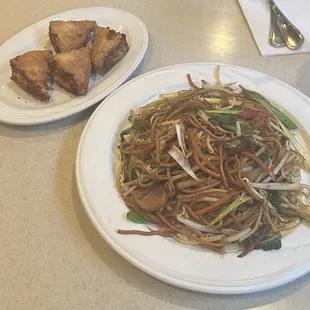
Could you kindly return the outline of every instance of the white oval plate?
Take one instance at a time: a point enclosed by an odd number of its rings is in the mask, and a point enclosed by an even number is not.
[[[195,81],[199,82],[202,78],[212,82],[215,64],[195,63],[167,67],[144,74],[125,84],[103,101],[92,116],[85,128],[78,149],[76,164],[76,176],[79,193],[87,214],[98,231],[114,250],[131,263],[145,272],[161,280],[180,287],[201,292],[229,294],[247,293],[269,289],[296,279],[310,270],[310,230],[304,223],[284,238],[282,250],[269,252],[255,251],[244,258],[237,258],[236,254],[227,254],[223,256],[197,248],[184,246],[159,236],[148,237],[133,235],[126,236],[117,234],[117,228],[128,229],[148,228],[128,221],[124,217],[128,210],[119,195],[114,185],[115,148],[122,123],[127,119],[130,109],[135,109],[153,99],[161,93],[187,88],[186,74],[190,73]],[[246,87],[256,90],[272,100],[282,105],[304,128],[307,136],[310,131],[310,99],[292,87],[270,76],[245,68],[221,64],[221,82],[237,81]],[[303,182],[310,183],[309,174],[303,176]]]
[[[30,125],[44,123],[64,118],[81,111],[89,107],[107,96],[129,78],[142,60],[145,54],[148,43],[148,35],[147,30],[142,21],[132,14],[118,9],[102,7],[88,7],[64,12],[47,18],[23,30],[4,43],[0,48],[0,121],[8,124]],[[80,97],[76,97],[59,88],[56,84],[53,85],[52,97],[50,103],[43,103],[33,98],[20,88],[10,79],[11,73],[9,61],[13,58],[30,50],[52,48],[49,42],[48,29],[50,20],[85,20],[83,19],[94,20],[101,26],[109,26],[116,30],[126,33],[130,48],[128,52],[120,62],[109,72],[104,76],[93,74],[90,79],[89,88],[87,95]]]

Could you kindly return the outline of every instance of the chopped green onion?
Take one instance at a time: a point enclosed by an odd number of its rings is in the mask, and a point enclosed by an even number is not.
[[[264,97],[260,94],[254,91],[249,90],[240,85],[241,90],[242,88],[243,93],[249,97],[253,100],[263,105],[275,116],[280,119],[283,123],[289,130],[296,129],[297,127],[295,123],[287,116],[280,110],[277,108]]]
[[[146,130],[148,128],[148,124],[143,120],[139,119],[132,121],[132,126],[129,127],[124,130],[120,133],[121,142],[123,142],[125,141],[124,136],[135,133],[137,132]]]
[[[131,210],[127,213],[127,219],[131,221],[132,222],[140,224],[148,223],[149,221],[147,220],[136,212],[137,211]]]
[[[226,154],[231,156],[241,152],[245,149],[249,142],[249,138],[247,137],[240,137],[239,139],[234,141],[228,142],[226,142],[224,146],[226,153]]]
[[[213,104],[220,104],[222,100],[220,99],[222,98],[203,98],[206,100],[210,103]]]
[[[220,109],[216,110],[204,110],[205,113],[210,114],[227,114],[236,115],[240,113],[242,111],[238,110],[231,110]]]
[[[209,228],[218,222],[224,217],[233,211],[240,205],[248,201],[254,199],[250,196],[246,195],[238,197],[234,202],[233,202],[222,210],[218,216],[210,222],[207,226],[207,228]]]
[[[237,119],[234,115],[226,114],[212,114],[207,116],[209,117],[211,122],[215,125],[219,125],[221,126],[225,124],[232,125],[234,125],[235,130],[236,128],[236,123]],[[207,115],[206,113],[203,114]],[[203,113],[202,110],[201,112]]]
[[[275,117],[279,124],[281,128],[284,132],[286,136],[290,141],[293,145],[296,151],[300,153],[305,157],[306,157],[307,153],[307,151],[298,141],[290,132],[287,128],[282,122],[280,119],[275,116]]]

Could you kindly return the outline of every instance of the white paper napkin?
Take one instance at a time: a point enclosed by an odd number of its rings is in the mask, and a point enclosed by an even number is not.
[[[257,45],[262,55],[265,56],[284,55],[289,54],[306,53],[310,52],[310,0],[276,0],[274,1],[280,9],[286,16],[301,32],[304,36],[305,40],[301,48],[295,50],[291,50],[286,47],[276,48],[269,45],[270,15],[270,8],[268,0],[238,0],[241,8],[250,28]]]

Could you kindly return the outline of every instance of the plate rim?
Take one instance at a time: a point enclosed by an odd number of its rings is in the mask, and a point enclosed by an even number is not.
[[[130,70],[125,74],[115,83],[110,86],[110,90],[106,93],[105,90],[90,100],[87,100],[83,103],[78,105],[71,109],[51,115],[45,115],[37,117],[33,119],[22,118],[21,120],[17,119],[8,119],[4,116],[0,114],[0,122],[5,124],[27,126],[43,124],[52,122],[70,117],[89,108],[97,103],[101,104],[102,99],[103,100],[118,88],[125,82],[126,82],[135,71],[142,61],[147,51],[149,40],[149,35],[146,26],[142,20],[134,14],[128,11],[112,7],[98,6],[92,6],[88,7],[85,7],[64,11],[44,18],[30,25],[13,35],[0,46],[0,49],[14,40],[17,35],[22,35],[42,24],[63,16],[65,14],[73,14],[80,11],[87,10],[99,10],[106,9],[120,12],[133,17],[139,24],[141,28],[143,36],[143,44],[137,59],[133,64]],[[105,93],[102,97],[101,93]]]
[[[96,211],[89,202],[83,188],[83,184],[81,174],[81,155],[83,144],[92,123],[100,109],[103,108],[104,103],[121,91],[129,84],[134,83],[138,80],[142,79],[147,76],[171,69],[187,66],[219,65],[237,69],[239,68],[263,75],[263,76],[270,77],[274,80],[300,96],[303,99],[308,100],[310,105],[310,98],[297,89],[283,81],[273,76],[256,70],[241,66],[222,63],[204,62],[189,62],[166,66],[144,73],[125,83],[117,89],[101,102],[89,119],[82,132],[78,146],[75,164],[75,172],[76,184],[83,207],[92,224],[100,235],[114,251],[131,264],[150,276],[169,284],[181,288],[204,293],[232,295],[253,293],[267,290],[281,286],[293,281],[307,274],[310,270],[310,261],[299,265],[291,271],[281,271],[279,277],[268,282],[249,284],[245,287],[241,285],[235,286],[228,286],[224,285],[216,286],[188,282],[187,280],[181,280],[172,276],[168,275],[152,266],[146,264],[140,259],[131,254],[126,252],[121,245],[117,244],[96,218]]]

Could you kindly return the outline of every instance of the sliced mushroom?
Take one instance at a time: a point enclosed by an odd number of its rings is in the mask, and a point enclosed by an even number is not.
[[[144,188],[139,188],[133,191],[131,194],[133,198],[139,206],[142,209],[148,211],[153,211],[158,210],[165,206],[167,202],[168,198],[167,194],[163,185],[157,185],[151,188],[142,189]]]

